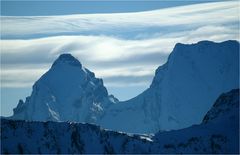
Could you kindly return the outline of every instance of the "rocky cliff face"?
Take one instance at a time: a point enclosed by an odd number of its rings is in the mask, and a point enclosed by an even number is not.
[[[228,115],[230,114],[239,116],[237,109],[238,111],[239,109],[239,89],[235,89],[227,93],[223,93],[216,101],[213,106],[207,113],[204,118],[202,122],[205,123],[207,123],[211,121],[216,119],[220,119],[223,116]],[[232,112],[235,111],[237,112]]]

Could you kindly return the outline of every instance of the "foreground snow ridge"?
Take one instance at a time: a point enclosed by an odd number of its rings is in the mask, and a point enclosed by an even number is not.
[[[101,154],[105,153],[109,154],[116,153],[235,153],[235,154],[239,153],[239,89],[236,89],[221,95],[217,100],[213,106],[207,113],[204,118],[202,123],[191,127],[179,130],[164,132],[159,132],[154,135],[134,135],[106,130],[94,125],[78,123],[58,122],[46,122],[26,121],[1,119],[1,154],[24,153],[45,153],[49,154],[66,153],[70,154],[83,153],[96,153]]]

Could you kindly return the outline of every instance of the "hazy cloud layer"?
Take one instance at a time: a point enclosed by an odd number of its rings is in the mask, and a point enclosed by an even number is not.
[[[147,87],[151,81],[156,68],[166,62],[168,56],[177,42],[188,43],[194,43],[203,40],[222,41],[232,39],[239,40],[239,2],[235,1],[221,2],[190,5],[151,11],[134,13],[100,14],[91,14],[60,16],[16,17],[5,16],[1,17],[1,31],[2,35],[1,46],[1,68],[2,66],[1,79],[2,87],[22,87],[31,86],[44,72],[48,70],[52,63],[60,53],[70,53],[79,58],[82,64],[94,72],[99,77],[103,78],[106,85],[110,87],[121,87],[127,85],[143,85]]]

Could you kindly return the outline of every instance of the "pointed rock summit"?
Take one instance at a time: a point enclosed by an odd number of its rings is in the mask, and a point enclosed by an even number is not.
[[[102,79],[96,78],[94,73],[83,67],[79,61],[70,54],[61,54],[58,58],[53,64],[49,71],[46,72],[33,86],[33,90],[31,96],[27,97],[25,103],[20,99],[18,106],[14,109],[14,113],[13,118],[20,119],[46,121],[44,120],[63,121],[91,122],[96,122],[98,118],[99,118],[104,114],[106,109],[113,103],[118,101],[113,96],[109,96],[106,88],[104,87]]]
[[[67,54],[62,54],[58,57],[57,61],[56,59],[52,66],[61,65],[67,64],[72,66],[81,67],[82,67],[82,66],[79,60],[78,60],[70,54],[66,53]]]

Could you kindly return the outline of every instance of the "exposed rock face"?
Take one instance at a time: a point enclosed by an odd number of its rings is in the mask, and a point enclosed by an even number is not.
[[[203,123],[208,123],[210,121],[215,119],[220,117],[225,115],[223,114],[227,114],[230,113],[234,115],[234,114],[238,114],[230,111],[239,109],[239,89],[235,89],[231,91],[227,93],[222,94],[216,101],[211,109],[211,110],[208,111],[203,120]]]

